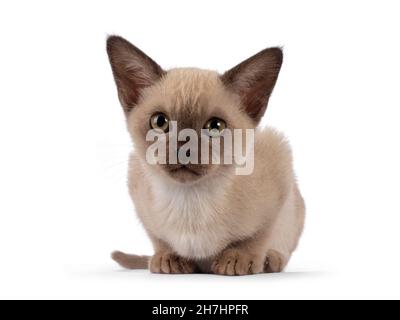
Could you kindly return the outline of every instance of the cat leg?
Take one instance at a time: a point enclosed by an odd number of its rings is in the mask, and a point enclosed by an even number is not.
[[[197,272],[197,266],[195,262],[188,259],[180,256],[173,251],[168,244],[158,239],[151,237],[155,249],[155,253],[151,259],[150,258],[149,268],[152,273],[173,274],[186,274],[193,273]]]
[[[266,242],[267,244],[267,255],[265,272],[270,273],[282,272],[288,263],[291,256],[297,245],[304,226],[305,210],[304,201],[296,185],[294,185],[294,191],[286,200],[273,226],[270,231]]]
[[[267,255],[267,251],[264,249],[266,236],[263,232],[262,234],[258,234],[251,238],[244,241],[237,242],[229,246],[219,254],[213,262],[211,268],[213,273],[221,275],[228,275],[232,276],[237,275],[241,275],[256,274],[264,272]]]

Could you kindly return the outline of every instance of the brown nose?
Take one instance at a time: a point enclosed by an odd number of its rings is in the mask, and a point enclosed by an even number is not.
[[[190,153],[191,155],[190,150],[189,148],[186,152],[186,156],[189,157],[190,157]],[[181,146],[177,148],[177,155],[179,155],[179,151]]]
[[[186,141],[178,141],[177,144],[177,156],[179,153],[179,151],[182,146],[188,142]],[[190,157],[190,150],[189,148],[186,152],[186,156],[189,157]]]

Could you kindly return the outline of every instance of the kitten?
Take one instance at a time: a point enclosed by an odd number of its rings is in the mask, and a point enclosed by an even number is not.
[[[182,68],[165,71],[155,62],[140,50],[121,37],[111,35],[107,42],[107,50],[117,88],[119,98],[127,118],[127,126],[135,147],[130,159],[129,170],[129,188],[137,213],[153,244],[155,253],[152,257],[130,255],[120,252],[114,252],[112,258],[124,267],[132,269],[149,268],[151,272],[169,274],[202,272],[226,275],[241,275],[283,271],[296,247],[303,228],[305,209],[294,175],[290,148],[284,137],[273,129],[258,129],[258,124],[265,111],[282,63],[282,52],[280,48],[265,49],[221,75],[216,72],[191,68]],[[169,123],[177,120],[178,131],[188,127],[198,132],[204,128],[217,133],[227,128],[236,129],[255,129],[254,148],[254,171],[249,175],[238,175],[235,171],[236,164],[179,164],[149,164],[145,154],[151,144],[145,137],[151,128],[168,133]],[[183,146],[179,141],[174,152]],[[166,141],[169,147],[172,141]]]

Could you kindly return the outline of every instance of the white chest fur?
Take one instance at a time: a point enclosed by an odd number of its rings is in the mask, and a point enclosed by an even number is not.
[[[211,181],[203,182],[190,186],[173,183],[157,178],[152,184],[154,194],[156,201],[152,205],[154,210],[153,212],[154,222],[157,226],[158,236],[165,241],[179,254],[186,257],[198,258],[206,258],[214,255],[224,248],[227,242],[229,236],[228,231],[224,222],[223,205],[224,201],[224,188],[221,183],[215,184]]]

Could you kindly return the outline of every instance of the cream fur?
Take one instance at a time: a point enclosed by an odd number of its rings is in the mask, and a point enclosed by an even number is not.
[[[264,240],[256,244],[257,250],[262,250],[265,259],[269,250],[275,250],[281,254],[283,269],[296,246],[303,227],[304,215],[304,204],[298,190],[291,166],[291,155],[289,147],[283,136],[273,129],[269,128],[257,132],[255,150],[255,171],[252,176],[218,175],[204,181],[188,186],[177,183],[166,177],[160,176],[148,169],[146,164],[133,154],[130,161],[131,172],[129,176],[132,198],[137,205],[138,213],[148,231],[167,244],[179,255],[191,259],[202,261],[207,260],[211,263],[212,259],[233,242],[250,239],[263,230],[267,234]],[[202,270],[209,270],[211,265],[203,263]]]
[[[198,270],[220,274],[237,275],[264,272],[278,272],[283,270],[296,246],[303,228],[305,211],[304,203],[298,188],[292,166],[291,150],[284,136],[272,128],[256,129],[257,123],[264,112],[278,74],[282,60],[282,51],[278,48],[266,49],[221,76],[217,72],[192,68],[173,69],[165,72],[138,49],[119,37],[111,37],[108,42],[108,50],[121,101],[127,116],[127,126],[135,147],[130,159],[128,179],[130,194],[136,207],[136,211],[154,245],[155,253],[153,257],[142,257],[116,252],[113,257],[124,267],[138,268],[148,261],[151,272],[172,273],[189,273]],[[151,115],[162,111],[169,119],[178,121],[178,129],[191,128],[199,132],[210,118],[217,117],[224,120],[230,129],[255,129],[254,170],[251,175],[235,175],[234,165],[198,165],[199,175],[189,179],[173,176],[168,166],[152,165],[146,162],[145,156],[149,143],[145,139]]]

